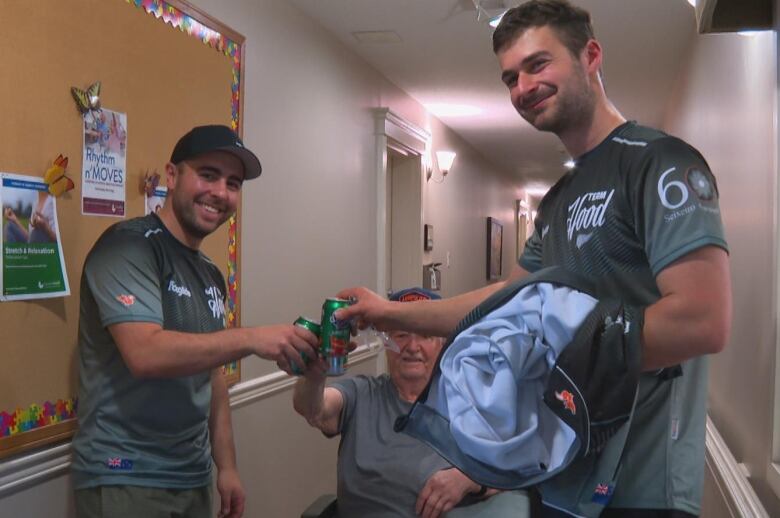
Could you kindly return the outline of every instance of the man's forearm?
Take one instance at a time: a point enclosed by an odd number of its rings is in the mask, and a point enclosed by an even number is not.
[[[721,351],[726,345],[729,335],[730,309],[724,308],[719,309],[707,308],[704,304],[699,306],[676,300],[672,297],[665,297],[646,309],[643,333],[643,353],[642,364],[643,370],[654,370],[679,364],[692,358]]]
[[[140,377],[162,378],[184,376],[206,371],[246,356],[253,352],[252,336],[249,330],[241,328],[228,329],[209,333],[186,333],[162,329],[157,324],[132,322],[109,326],[110,331],[119,347],[125,361],[133,375]]]
[[[218,470],[236,469],[236,459],[229,403],[229,396],[225,380],[219,368],[212,370],[212,394],[211,411],[209,421],[210,438],[213,458]]]
[[[439,336],[447,336],[454,331],[460,321],[477,305],[504,286],[505,282],[500,282],[453,297],[442,300],[398,303],[392,306],[392,313],[388,315],[394,329],[402,329],[422,335]]]
[[[309,424],[317,428],[321,428],[321,418],[324,406],[324,391],[325,379],[313,381],[306,377],[301,377],[297,381],[294,387],[293,396],[293,405],[295,410],[306,419]]]
[[[712,245],[689,253],[659,273],[656,280],[662,295],[658,301],[646,308],[642,337],[643,341],[643,369],[653,370],[678,364],[684,361],[701,355],[717,353],[724,348],[729,338],[732,314],[732,299],[728,257],[725,251]]]
[[[420,334],[434,336],[447,336],[453,332],[459,323],[469,312],[486,299],[508,284],[525,277],[529,273],[519,266],[515,266],[508,278],[504,281],[491,284],[463,294],[438,301],[430,301],[410,302],[394,304],[390,319],[394,324],[392,328],[401,329]]]

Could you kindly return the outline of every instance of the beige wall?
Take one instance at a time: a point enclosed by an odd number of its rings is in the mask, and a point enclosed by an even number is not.
[[[242,321],[249,326],[291,321],[300,314],[318,315],[323,298],[354,284],[376,285],[375,145],[371,107],[385,107],[431,132],[435,141],[459,153],[448,181],[426,190],[426,214],[436,227],[437,251],[450,249],[454,265],[445,273],[447,295],[485,284],[485,216],[499,217],[504,223],[504,265],[508,271],[514,249],[512,209],[516,193],[510,182],[457,136],[423,111],[422,107],[349,52],[343,46],[285,2],[274,0],[197,0],[193,3],[246,36],[244,142],[259,155],[265,169],[260,179],[244,185],[241,248],[242,274]],[[289,389],[235,410],[233,415],[240,470],[250,497],[245,517],[284,518],[294,517],[317,495],[328,489],[335,490],[335,441],[327,441],[291,411]],[[73,515],[67,474],[0,499],[0,515],[55,518]],[[275,371],[274,365],[252,358],[242,363],[244,381]],[[370,360],[359,369],[372,373],[376,368]]]
[[[515,200],[522,198],[524,193],[517,182],[508,176],[503,176],[488,164],[456,134],[434,119],[433,124],[433,145],[435,150],[448,149],[458,150],[458,154],[450,172],[442,183],[428,181],[424,188],[424,223],[434,225],[435,242],[433,251],[424,253],[424,263],[442,262],[442,295],[451,296],[483,286],[486,282],[486,250],[487,228],[486,220],[488,216],[499,219],[503,226],[502,278],[506,278],[516,261],[515,252],[516,233],[514,215]],[[446,266],[446,252],[450,252],[450,267]],[[507,101],[507,109],[512,110],[511,106]]]
[[[243,206],[242,253],[242,321],[246,326],[290,321],[300,314],[317,315],[323,299],[345,287],[358,284],[375,286],[376,276],[374,142],[371,107],[386,107],[431,132],[435,146],[440,142],[459,153],[452,174],[438,190],[429,189],[424,205],[433,207],[438,251],[447,243],[458,266],[446,273],[448,295],[484,285],[484,217],[493,216],[506,220],[505,239],[512,236],[512,189],[504,176],[437,120],[428,116],[421,106],[348,51],[336,40],[286,2],[201,0],[194,3],[247,37],[244,118],[245,143],[258,152],[265,170],[260,180],[247,183]],[[244,373],[250,377],[270,371],[273,367],[256,359],[243,362]],[[514,241],[505,241],[505,250],[514,249]],[[437,215],[454,213],[452,218]]]
[[[766,483],[766,471],[771,452],[771,435],[776,337],[775,332],[775,274],[774,270],[776,173],[775,162],[777,148],[775,126],[776,58],[774,34],[747,37],[733,34],[702,35],[697,38],[684,74],[680,81],[667,115],[666,129],[688,141],[699,149],[707,159],[718,180],[723,218],[730,249],[732,282],[734,297],[734,318],[730,346],[711,361],[710,410],[712,418],[736,459],[746,465],[751,475],[750,481],[771,516],[780,516],[780,501]]]

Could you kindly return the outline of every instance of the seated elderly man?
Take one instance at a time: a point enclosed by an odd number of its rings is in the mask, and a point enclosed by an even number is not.
[[[338,515],[342,518],[361,517],[412,517],[435,518],[446,514],[451,517],[458,516],[522,517],[528,515],[528,499],[524,493],[504,493],[485,502],[480,502],[498,491],[482,487],[451,466],[428,446],[406,435],[393,431],[394,420],[407,413],[428,382],[443,343],[442,338],[395,331],[389,335],[400,351],[387,350],[388,374],[373,377],[359,376],[339,380],[326,388],[323,364],[311,369],[297,382],[294,392],[294,408],[312,425],[329,437],[341,435],[338,459]],[[401,301],[440,299],[437,294],[420,288],[412,288],[392,294],[390,300]],[[489,501],[509,500],[496,505]]]

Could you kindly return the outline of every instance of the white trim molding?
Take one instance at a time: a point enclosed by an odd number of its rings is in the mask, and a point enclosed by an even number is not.
[[[431,134],[427,131],[397,115],[388,108],[374,108],[374,131],[376,138],[376,158],[375,162],[376,200],[377,277],[376,292],[381,295],[385,295],[388,287],[387,282],[388,249],[387,242],[388,230],[387,219],[388,209],[387,204],[388,188],[387,184],[388,172],[387,148],[389,147],[405,155],[416,155],[425,156],[431,139]]]
[[[71,446],[70,442],[0,462],[0,498],[23,489],[40,483],[68,472],[71,462]]]
[[[283,391],[290,389],[298,379],[279,370],[273,373],[235,384],[230,390],[230,408],[238,408],[259,400],[264,399]],[[349,354],[349,365],[355,365],[376,357],[382,346],[381,342],[376,341],[366,345],[362,345]]]
[[[732,516],[743,518],[769,518],[769,516],[741,468],[717,430],[714,424],[708,416],[706,426],[706,464],[712,475],[714,480],[731,512]]]
[[[0,499],[16,492],[68,473],[71,463],[71,443],[69,442],[27,454],[0,461]],[[229,391],[231,408],[237,408],[290,389],[297,379],[281,371],[277,371],[260,377],[236,384]],[[359,347],[349,355],[349,364],[354,365],[365,362],[377,357],[382,348],[381,342],[375,341]]]

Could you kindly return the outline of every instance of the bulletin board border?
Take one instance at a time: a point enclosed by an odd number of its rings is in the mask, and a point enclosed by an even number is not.
[[[129,4],[141,9],[167,24],[201,41],[230,59],[232,73],[231,90],[231,127],[242,136],[241,118],[243,111],[243,72],[245,37],[184,0],[124,0]],[[41,404],[32,404],[26,409],[19,408],[9,411],[0,411],[0,459],[62,440],[70,438],[77,427],[76,416],[78,402],[75,397]],[[239,205],[236,213],[228,222],[228,264],[227,327],[240,326],[239,256]],[[229,386],[240,381],[240,363],[236,360],[222,367]]]

